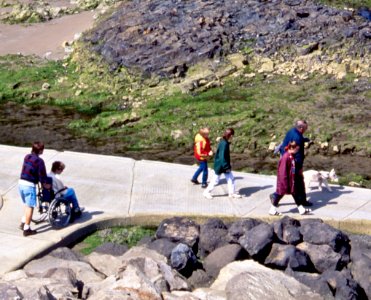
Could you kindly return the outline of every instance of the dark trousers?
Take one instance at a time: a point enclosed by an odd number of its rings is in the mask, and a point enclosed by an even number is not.
[[[203,173],[202,178],[202,184],[207,184],[208,174],[208,164],[206,160],[204,161],[198,161],[199,165],[198,169],[197,169],[192,178],[193,180],[197,180],[199,175],[202,173]]]
[[[297,206],[306,204],[306,196],[304,179],[303,175],[302,170],[298,170],[300,171],[296,171],[295,175],[294,184],[294,192],[292,195]],[[272,194],[272,205],[277,206],[279,202],[283,197],[285,195],[281,195],[276,192]]]

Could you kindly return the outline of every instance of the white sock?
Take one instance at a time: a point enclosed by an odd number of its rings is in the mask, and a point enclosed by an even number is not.
[[[23,229],[26,230],[30,229],[30,225],[25,224]]]
[[[299,206],[298,207],[299,213],[302,214],[305,212],[305,208],[301,205]]]

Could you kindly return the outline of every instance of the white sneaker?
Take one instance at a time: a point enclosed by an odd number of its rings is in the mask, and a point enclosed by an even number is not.
[[[276,207],[275,207],[272,205],[269,211],[269,215],[276,216],[281,216],[282,214],[277,211]]]
[[[299,206],[298,207],[298,208],[300,215],[305,215],[310,214],[312,210],[309,208],[305,208],[301,205]]]
[[[203,191],[203,196],[208,199],[212,199],[214,197],[209,193],[211,192],[206,191],[204,193]]]
[[[230,194],[229,197],[232,198],[242,198],[242,196],[240,194],[236,193],[232,194]]]

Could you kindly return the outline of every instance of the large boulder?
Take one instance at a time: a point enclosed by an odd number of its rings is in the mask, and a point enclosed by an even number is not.
[[[219,248],[212,252],[205,258],[203,262],[203,266],[208,275],[214,278],[216,278],[219,273],[220,269],[226,265],[234,261],[246,259],[249,257],[247,253],[240,245],[236,244],[229,244]]]
[[[255,227],[254,227],[239,239],[239,243],[248,253],[252,258],[258,261],[264,262],[265,258],[269,254],[272,244],[274,240],[274,232],[272,226],[266,223],[263,223]]]
[[[161,254],[167,258],[170,259],[171,254],[172,250],[176,247],[177,243],[171,241],[165,238],[159,238],[161,239],[156,239],[148,244],[147,247]]]
[[[336,252],[341,254],[341,259],[338,268],[340,269],[348,264],[350,260],[350,241],[348,236],[344,233],[338,230],[327,224],[316,221],[304,223],[300,226],[300,231],[303,236],[303,241],[311,244],[318,245],[328,245]]]
[[[37,277],[45,277],[50,270],[59,268],[63,265],[63,268],[71,269],[76,275],[76,278],[84,283],[100,281],[105,277],[95,272],[91,265],[85,262],[79,261],[73,261],[56,258],[48,255],[42,258],[34,260],[25,265],[24,270],[28,276]]]
[[[241,300],[254,299],[297,299],[301,298],[306,299],[322,299],[321,296],[313,292],[306,286],[302,284],[280,271],[267,268],[256,262],[251,260],[246,260],[244,261],[230,263],[221,270],[219,276],[211,286],[212,289],[216,290],[225,291],[227,295],[227,299],[237,299]]]
[[[330,287],[334,292],[335,296],[335,299],[339,299],[343,300],[347,299],[368,299],[363,289],[359,285],[352,277],[350,272],[345,269],[341,271],[327,271],[322,274],[322,276],[327,282]]]
[[[292,245],[283,245],[275,243],[272,245],[271,252],[265,260],[264,264],[269,267],[283,270],[288,267],[294,271],[298,271],[313,272],[314,268],[312,263],[307,254],[299,249]]]
[[[182,274],[188,277],[192,274],[193,270],[197,269],[198,263],[197,257],[195,255],[192,250],[188,245],[180,243],[173,249],[171,255],[170,259],[171,263],[171,266]]]
[[[250,218],[245,218],[247,219],[243,219],[233,222],[228,228],[228,234],[229,242],[238,243],[239,238],[244,235],[251,229],[262,223],[262,221],[256,219]]]
[[[303,251],[309,255],[311,261],[312,261],[317,272],[322,273],[328,270],[337,270],[341,269],[340,261],[341,259],[341,255],[333,250],[330,246],[326,245],[316,245],[304,242],[296,246],[297,248]]]
[[[369,299],[371,299],[371,258],[366,254],[362,254],[360,253],[359,255],[353,258],[351,263],[350,266],[351,273],[353,277],[359,284],[362,287]]]
[[[286,244],[290,244],[295,245],[301,242],[302,240],[302,236],[300,232],[300,222],[297,220],[286,216],[276,221],[272,224],[275,234],[279,241]]]
[[[199,248],[200,256],[203,257],[212,252],[216,249],[227,244],[228,244],[228,240],[227,235],[228,232],[227,227],[221,219],[212,218],[207,220],[204,224],[201,225],[200,230]]]
[[[186,244],[192,248],[198,243],[200,232],[200,226],[196,223],[188,218],[180,217],[173,217],[175,218],[166,219],[162,221],[158,227],[155,235],[157,239],[162,238],[166,238],[173,242]]]

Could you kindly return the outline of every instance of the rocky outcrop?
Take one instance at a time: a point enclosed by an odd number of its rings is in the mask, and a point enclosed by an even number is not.
[[[154,74],[167,77],[185,76],[190,67],[202,61],[209,61],[211,69],[215,70],[227,55],[240,51],[246,57],[237,63],[241,65],[251,63],[259,73],[275,73],[291,75],[300,75],[304,79],[307,73],[316,72],[331,74],[341,79],[349,72],[354,72],[361,76],[371,76],[369,51],[370,51],[371,26],[367,19],[355,11],[332,8],[312,1],[302,0],[293,1],[281,0],[277,1],[239,0],[234,1],[220,0],[213,1],[207,0],[178,1],[162,0],[125,2],[109,17],[96,26],[84,40],[107,61],[113,71],[123,67],[150,76]],[[205,83],[217,82],[212,79]]]
[[[156,233],[157,239],[148,239],[141,242],[142,246],[136,246],[121,254],[111,250],[120,248],[107,245],[84,257],[67,248],[60,248],[41,258],[28,263],[23,269],[6,274],[0,278],[0,295],[2,299],[16,298],[35,299],[139,299],[175,300],[186,299],[196,300],[219,299],[296,299],[304,297],[308,299],[367,299],[371,297],[369,276],[371,251],[371,244],[355,237],[353,243],[347,235],[317,219],[305,219],[301,221],[285,217],[271,224],[259,220],[244,219],[228,224],[217,218],[213,218],[200,225],[190,219],[183,217],[176,217],[163,220]],[[218,245],[213,242],[211,236],[215,231],[225,241]],[[300,232],[293,244],[287,233],[294,229]],[[211,241],[211,249],[208,243],[201,243],[202,239]],[[203,259],[195,253],[202,253],[206,255]],[[226,236],[232,237],[225,243]],[[174,237],[177,231],[180,238]],[[153,242],[160,241],[158,245]]]

